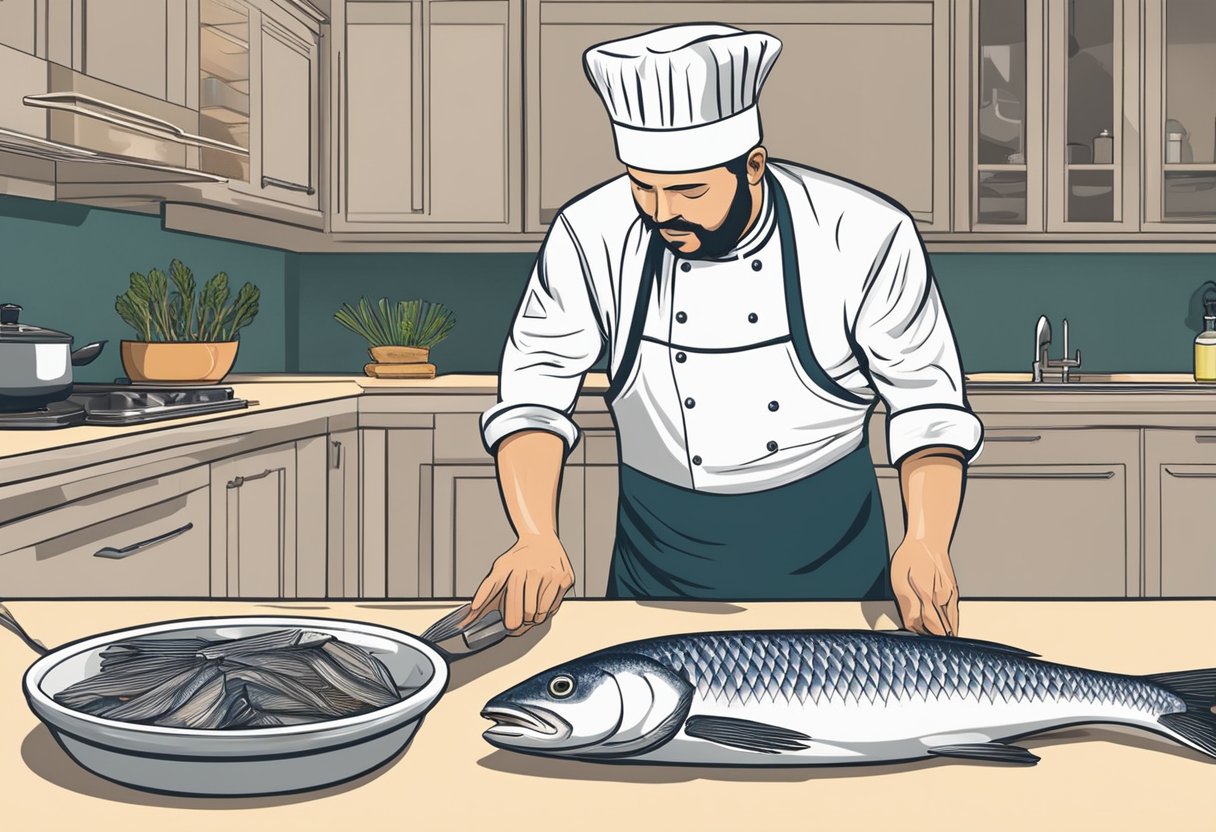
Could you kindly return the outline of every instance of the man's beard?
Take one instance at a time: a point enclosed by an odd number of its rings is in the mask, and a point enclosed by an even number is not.
[[[753,200],[745,172],[737,175],[736,191],[726,216],[718,228],[711,230],[697,224],[681,219],[674,219],[659,224],[639,209],[643,225],[659,238],[673,253],[682,258],[702,260],[719,258],[731,251],[739,241],[751,217]],[[681,240],[671,241],[657,233],[661,229],[694,232],[701,246],[694,253],[684,253],[680,248]]]

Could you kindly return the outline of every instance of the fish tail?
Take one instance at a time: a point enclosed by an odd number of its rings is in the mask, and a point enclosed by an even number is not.
[[[1186,703],[1186,711],[1160,715],[1159,722],[1181,737],[1184,741],[1211,756],[1216,757],[1216,714],[1212,710],[1216,703],[1216,668],[1146,675],[1146,680],[1165,688],[1180,697]]]

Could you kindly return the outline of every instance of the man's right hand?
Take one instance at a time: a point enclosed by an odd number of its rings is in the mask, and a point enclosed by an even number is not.
[[[554,614],[576,581],[567,553],[556,536],[545,535],[520,539],[513,547],[498,557],[472,599],[470,612],[461,626],[465,626],[480,618],[487,610],[497,607],[502,615],[504,625],[511,635],[520,635]]]

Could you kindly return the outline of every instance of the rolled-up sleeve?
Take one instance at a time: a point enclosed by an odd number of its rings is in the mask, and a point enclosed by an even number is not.
[[[924,250],[912,219],[906,216],[884,240],[874,257],[855,324],[854,339],[864,354],[870,379],[886,406],[888,455],[892,465],[922,448],[947,446],[960,450],[969,465],[982,450],[983,427],[966,402],[959,351]]]
[[[606,341],[591,297],[585,263],[567,220],[560,213],[552,224],[517,309],[500,365],[498,402],[483,413],[480,424],[484,445],[492,456],[503,438],[522,430],[544,430],[562,437],[568,453],[578,441],[579,431],[571,416],[584,375],[599,359]]]

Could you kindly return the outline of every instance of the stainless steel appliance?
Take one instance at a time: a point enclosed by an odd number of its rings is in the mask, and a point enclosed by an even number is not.
[[[49,429],[84,424],[107,425],[128,425],[249,407],[250,401],[235,397],[233,387],[211,385],[191,387],[127,383],[108,384],[75,384],[70,396],[64,401],[52,402],[43,407],[20,412],[0,412],[0,429]]]

